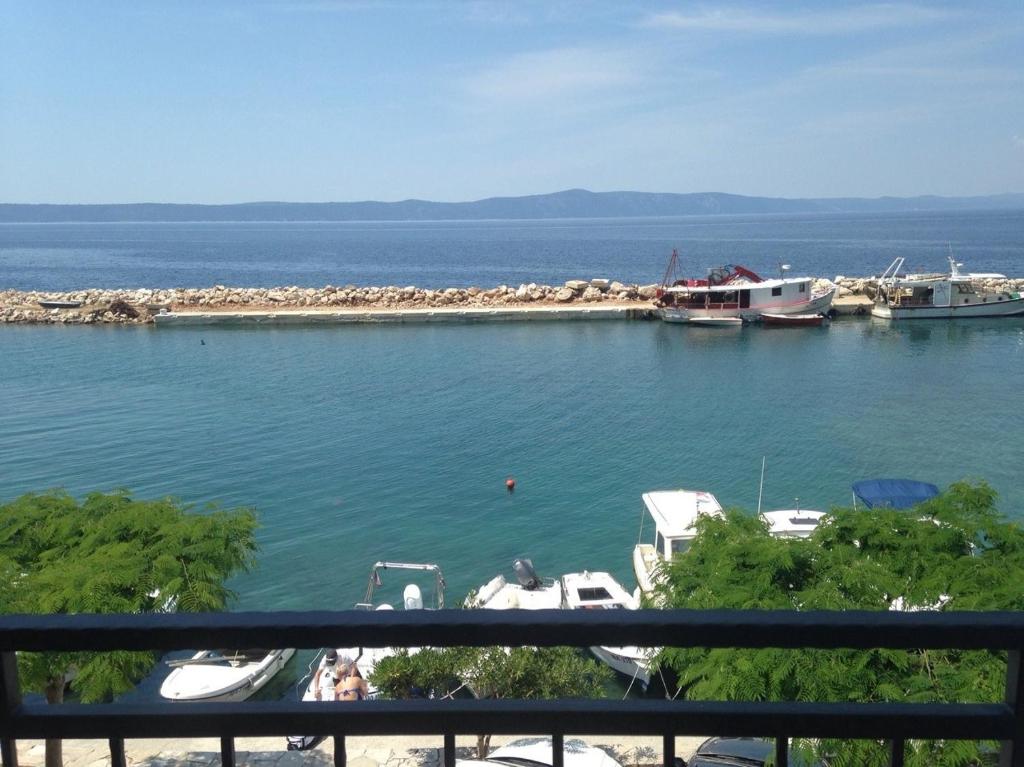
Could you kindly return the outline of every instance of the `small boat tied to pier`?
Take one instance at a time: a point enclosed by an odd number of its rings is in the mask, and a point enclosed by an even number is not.
[[[766,316],[799,315],[803,316],[826,315],[831,309],[836,291],[835,285],[824,291],[815,291],[813,277],[784,277],[766,279],[743,266],[733,265],[711,268],[704,279],[675,279],[678,263],[678,252],[674,249],[662,283],[656,294],[656,303],[660,317],[666,322],[696,324],[732,325],[738,322],[762,322]],[[782,264],[779,271],[784,275],[789,269],[789,265]]]

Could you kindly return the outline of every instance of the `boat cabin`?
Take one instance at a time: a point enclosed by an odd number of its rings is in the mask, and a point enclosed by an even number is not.
[[[643,500],[647,511],[654,522],[655,541],[654,546],[659,555],[666,560],[671,560],[674,556],[685,552],[696,534],[695,523],[701,515],[719,516],[723,509],[714,494],[702,491],[675,490],[677,491],[656,491],[643,494]]]
[[[642,495],[646,511],[654,522],[653,542],[645,541],[644,522],[643,517],[641,522],[640,541],[634,549],[633,558],[634,571],[641,594],[650,594],[654,589],[654,582],[659,564],[687,551],[696,534],[695,523],[701,515],[717,516],[722,514],[722,507],[714,495],[704,491],[681,490],[671,491],[654,491]]]

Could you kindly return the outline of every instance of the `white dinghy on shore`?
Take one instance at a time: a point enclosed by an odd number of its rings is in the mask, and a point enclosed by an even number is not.
[[[251,649],[201,650],[189,659],[167,662],[176,667],[161,685],[160,694],[163,698],[175,701],[202,702],[235,702],[245,700],[267,684],[284,666],[294,653],[293,648],[279,650]]]

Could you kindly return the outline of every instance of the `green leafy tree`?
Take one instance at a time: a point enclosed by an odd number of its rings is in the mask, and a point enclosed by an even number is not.
[[[233,575],[250,569],[254,565],[256,517],[250,509],[224,511],[209,507],[201,515],[171,499],[139,500],[124,492],[90,494],[81,502],[62,491],[25,495],[0,507],[0,613],[136,613],[178,610],[191,612],[223,610],[233,594],[224,584]],[[151,652],[63,653],[25,653],[18,653],[19,673],[25,688],[43,693],[49,703],[62,703],[67,683],[83,702],[103,701],[129,689],[153,667],[157,657]],[[58,767],[62,760],[59,740],[47,741],[46,767]]]
[[[1024,610],[1024,530],[996,512],[994,492],[985,484],[956,483],[942,495],[907,511],[834,509],[808,540],[773,539],[763,521],[733,510],[721,518],[701,518],[691,550],[662,569],[660,596],[667,607],[813,610]],[[879,702],[987,702],[1002,700],[1006,655],[974,651],[729,649],[680,648],[663,650],[659,661],[677,672],[681,690],[688,698],[706,700]],[[974,765],[983,759],[988,744],[947,741],[909,744],[907,765]],[[883,743],[825,741],[813,745],[835,767],[886,764]]]
[[[584,657],[574,648],[561,647],[471,648],[424,649],[412,655],[404,651],[380,661],[370,679],[386,697],[401,698],[429,692],[440,698],[450,697],[464,687],[480,698],[548,699],[596,697],[602,695],[604,686],[613,674],[608,667]],[[477,747],[480,758],[485,758],[489,750],[490,734],[478,735]]]

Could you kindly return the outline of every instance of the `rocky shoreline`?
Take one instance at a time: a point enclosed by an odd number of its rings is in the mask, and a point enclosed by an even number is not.
[[[657,284],[641,285],[606,279],[570,280],[559,286],[532,283],[512,286],[425,289],[412,286],[358,287],[354,285],[321,287],[235,288],[219,285],[209,288],[139,289],[91,289],[63,292],[0,290],[0,323],[87,324],[149,324],[159,313],[188,311],[217,312],[301,310],[305,311],[390,310],[445,308],[510,308],[540,306],[560,306],[609,302],[650,309],[658,288]],[[875,279],[838,276],[833,280],[816,279],[815,290],[836,284],[838,298],[855,295],[874,296]],[[984,280],[986,286],[996,290],[1024,291],[1024,279]],[[59,307],[43,307],[40,302],[65,304]]]

